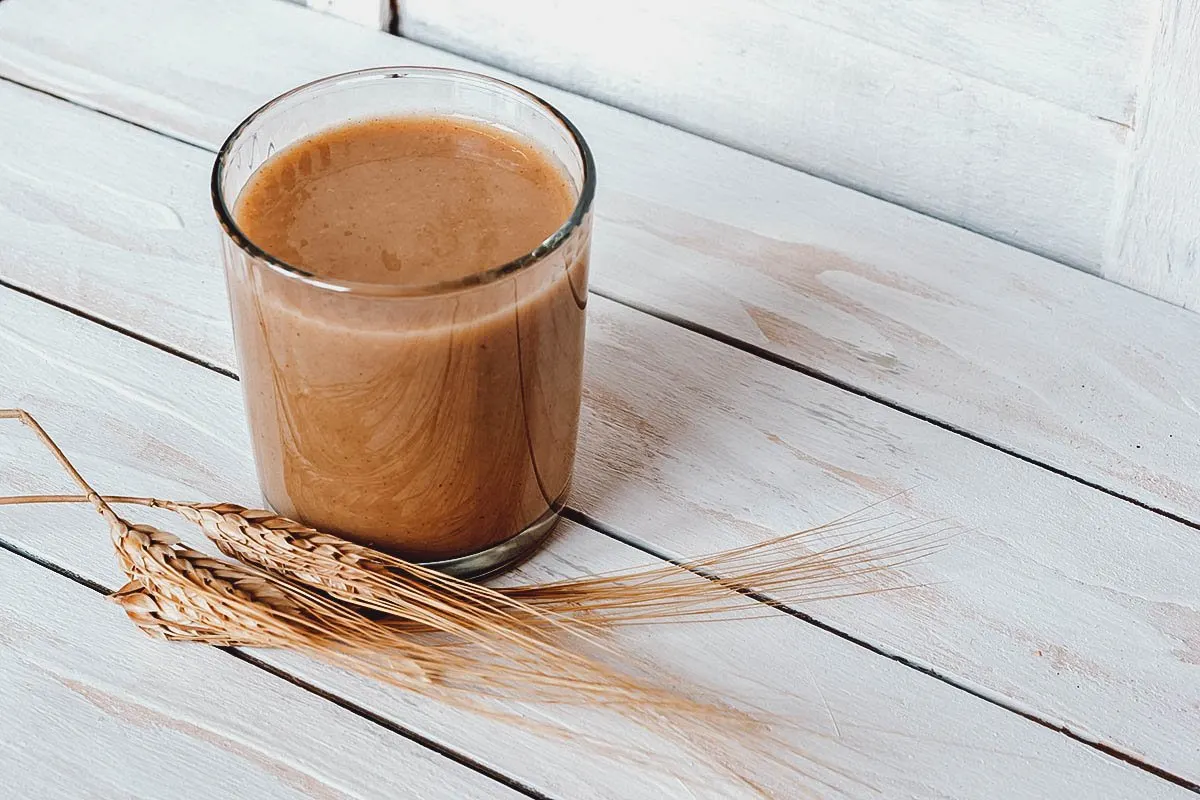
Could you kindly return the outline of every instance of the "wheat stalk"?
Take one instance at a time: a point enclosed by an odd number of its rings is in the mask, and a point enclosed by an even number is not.
[[[554,702],[591,702],[634,703],[664,711],[724,714],[727,709],[701,703],[644,683],[585,656],[564,650],[545,639],[521,638],[481,613],[475,627],[458,622],[474,610],[430,589],[409,591],[407,603],[399,598],[376,604],[341,602],[345,598],[367,599],[369,592],[351,592],[344,583],[288,566],[268,546],[281,538],[285,520],[274,516],[249,518],[230,513],[231,506],[207,506],[146,499],[142,504],[173,510],[200,525],[224,550],[248,557],[246,563],[224,562],[187,547],[174,535],[154,527],[125,521],[84,479],[35,419],[25,412],[0,410],[0,418],[16,418],[32,428],[108,523],[113,546],[129,582],[114,597],[148,633],[163,637],[301,650],[346,664],[362,658],[358,671],[376,675],[380,669],[403,677],[405,686],[436,683],[443,689]],[[356,605],[376,606],[425,625],[430,631],[465,636],[445,644],[416,637],[368,616]],[[318,533],[291,522],[298,538],[323,551],[329,548]],[[370,571],[343,564],[343,577],[367,576]],[[463,643],[484,645],[485,655],[464,653]],[[498,642],[522,644],[524,650],[503,649]],[[302,564],[304,548],[292,548]],[[257,541],[259,550],[243,546],[248,541]],[[275,573],[261,567],[280,567]]]
[[[788,750],[767,728],[765,715],[754,715],[720,702],[705,702],[545,642],[538,653],[542,660],[515,657],[496,647],[473,648],[466,646],[486,639],[428,642],[370,618],[352,605],[255,566],[221,561],[189,548],[167,531],[126,521],[85,480],[39,424],[27,412],[0,409],[0,418],[16,418],[34,430],[84,492],[82,498],[93,505],[109,525],[110,535],[128,583],[111,596],[137,625],[153,636],[218,644],[289,648],[373,678],[538,731],[589,742],[593,749],[660,769],[653,759],[562,725],[535,722],[512,713],[501,713],[481,704],[478,698],[525,699],[573,704],[598,704],[616,711],[649,729],[706,751],[720,769],[750,787],[754,784],[736,767],[735,751],[758,752],[774,741],[777,748]],[[207,514],[195,518],[210,527],[220,521]],[[499,642],[508,637],[494,626],[485,626]],[[179,506],[180,510],[199,515],[199,508]],[[168,508],[170,504],[143,502]]]
[[[329,651],[337,661],[357,654],[362,647],[379,647],[399,638],[394,632],[314,592],[249,565],[220,561],[184,545],[175,535],[149,525],[133,524],[116,514],[109,503],[92,488],[33,417],[22,410],[0,409],[0,418],[15,418],[30,427],[84,492],[84,496],[107,522],[113,546],[128,583],[112,596],[146,633],[164,638],[197,640],[216,644],[285,647],[308,651]],[[387,668],[404,683],[429,684],[429,674],[414,660],[396,651],[388,654]]]
[[[606,704],[646,726],[699,747],[730,774],[754,788],[736,762],[737,751],[777,761],[774,751],[791,752],[770,730],[771,715],[741,711],[719,701],[695,699],[629,671],[637,663],[625,655],[618,668],[604,659],[617,654],[599,634],[606,626],[748,610],[769,611],[768,606],[880,589],[848,590],[847,580],[899,565],[939,547],[943,535],[889,524],[825,546],[819,541],[863,522],[850,517],[813,529],[688,561],[532,585],[494,588],[465,581],[314,529],[272,513],[226,503],[187,503],[143,497],[101,496],[91,487],[31,415],[17,409],[0,411],[0,418],[14,418],[31,427],[85,494],[0,498],[0,503],[89,502],[103,516],[128,583],[111,596],[137,625],[152,636],[217,644],[289,648],[384,681],[479,710],[475,697]],[[222,553],[241,562],[226,562],[189,548],[171,533],[122,519],[111,506],[123,503],[166,509],[197,525]]]
[[[532,622],[539,631],[555,629],[586,636],[612,624],[652,623],[716,614],[746,618],[745,610],[773,613],[770,608],[910,588],[908,584],[880,587],[857,586],[857,580],[873,573],[887,572],[941,550],[952,530],[933,523],[908,527],[906,521],[887,522],[891,514],[862,519],[857,513],[816,527],[697,558],[535,584],[491,587],[451,577],[374,549],[313,529],[266,510],[254,510],[230,503],[212,504],[171,501],[147,497],[107,496],[109,503],[141,505],[174,511],[200,527],[223,553],[322,590],[347,602],[393,615],[386,624],[417,631],[429,626],[445,631],[443,591],[472,604],[458,619],[473,628],[482,620],[513,624]],[[85,502],[87,497],[75,495],[0,496],[0,504]],[[421,612],[434,603],[432,618]]]

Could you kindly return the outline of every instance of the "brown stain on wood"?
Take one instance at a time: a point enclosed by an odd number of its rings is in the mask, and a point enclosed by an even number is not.
[[[1057,672],[1082,677],[1096,681],[1109,679],[1102,667],[1097,663],[1082,657],[1069,647],[1049,642],[1038,643],[1036,652],[1039,658],[1046,660],[1051,668]],[[1019,637],[1031,643],[1038,642],[1037,638],[1030,635]]]
[[[625,213],[619,216],[609,213],[604,214],[611,222],[640,230],[666,242],[691,250],[709,258],[716,258],[756,270],[780,279],[792,288],[824,293],[817,280],[824,272],[837,271],[850,273],[877,284],[923,299],[950,306],[963,306],[963,298],[951,295],[901,273],[888,272],[866,263],[853,260],[836,251],[811,244],[778,239],[624,193],[621,198]]]
[[[1190,607],[1176,602],[1152,600],[1145,600],[1145,610],[1150,622],[1161,635],[1173,641],[1172,654],[1183,663],[1194,666],[1200,666],[1200,609]]]
[[[1133,124],[1099,115],[1094,118],[1109,125],[1109,130],[1117,142],[1123,145],[1126,144],[1128,137],[1134,130]]]
[[[809,348],[814,341],[824,341],[854,355],[859,361],[870,364],[882,370],[893,373],[906,372],[907,368],[896,355],[875,352],[858,347],[846,341],[823,336],[796,320],[760,306],[743,302],[742,306],[757,328],[768,342],[781,346],[784,352]]]
[[[150,707],[116,695],[78,680],[58,675],[51,675],[55,680],[76,695],[105,714],[141,728],[172,730],[188,738],[206,742],[244,761],[254,764],[266,773],[308,797],[318,800],[344,800],[350,796],[325,783],[321,780],[261,750],[218,732],[167,714]],[[263,708],[263,713],[274,713],[273,709]]]
[[[662,434],[651,420],[638,411],[624,394],[591,381],[585,388],[584,394],[586,407],[592,414],[595,421],[623,434],[634,434],[639,447],[649,454],[658,454],[666,450],[669,444],[666,436]],[[629,437],[622,434],[621,439],[628,441]]]
[[[691,251],[703,259],[721,261],[726,269],[744,270],[766,276],[794,294],[813,299],[842,312],[891,341],[904,341],[916,347],[938,349],[948,358],[958,358],[953,351],[943,347],[938,340],[898,320],[877,311],[830,285],[822,276],[841,272],[902,293],[909,297],[949,307],[963,307],[965,301],[901,273],[887,271],[820,246],[777,239],[629,195],[622,196],[625,213],[618,217],[609,215],[609,221],[646,234],[671,245]],[[824,335],[800,321],[759,304],[737,301],[767,341],[780,346],[785,353],[818,354],[824,351],[843,351],[875,367],[896,373],[909,369],[895,353],[867,350],[853,343]]]
[[[622,487],[635,487],[640,484],[657,485],[660,481],[658,463],[669,456],[672,451],[668,435],[652,420],[638,410],[625,393],[607,387],[621,384],[597,379],[585,376],[574,482],[577,492],[599,502],[604,498],[612,499],[623,492]]]
[[[1065,673],[1065,679],[1082,678],[1092,682],[1112,684],[1114,679],[1105,666],[1085,656],[1077,650],[1049,639],[1038,631],[1015,624],[1007,618],[993,616],[973,607],[963,605],[956,597],[942,594],[940,598],[941,609],[939,616],[951,617],[973,622],[981,629],[989,629],[996,632],[1001,640],[1012,644],[1014,651],[1032,653],[1047,661],[1049,666],[1058,673]],[[1020,697],[1028,689],[1018,685],[1004,687],[996,686],[1011,697]],[[994,677],[998,683],[1008,678],[1008,674],[1000,673]]]
[[[880,383],[914,390],[920,378],[893,379],[889,376],[921,372],[932,382],[949,375],[979,377],[975,393],[956,400],[995,418],[996,422],[1067,446],[1072,452],[1093,451],[1093,467],[1119,484],[1136,486],[1187,514],[1200,511],[1200,493],[1193,487],[1140,463],[1136,455],[1117,449],[1065,418],[1058,408],[1047,403],[1046,397],[1071,386],[1027,386],[1006,366],[977,363],[915,327],[846,295],[821,278],[830,273],[845,273],[922,301],[977,313],[983,326],[987,311],[904,274],[879,268],[816,245],[778,239],[623,193],[621,216],[610,215],[609,221],[694,253],[700,259],[720,261],[722,270],[765,275],[788,292],[844,313],[885,340],[921,354],[919,362],[907,362],[903,353],[885,352],[821,333],[798,316],[741,299],[723,286],[715,286],[707,293],[720,292],[743,311],[773,351],[814,366],[853,369],[852,361],[863,365]],[[1136,382],[1141,374],[1163,402],[1178,407],[1177,399],[1163,396],[1174,391],[1156,373],[1150,355],[1142,354],[1112,365]],[[1014,278],[1013,287],[1043,308],[1063,298],[1049,296],[1039,287]],[[1003,398],[1003,402],[984,403],[983,389],[987,398]],[[949,387],[938,387],[940,393],[949,394]]]
[[[98,243],[119,249],[129,254],[178,257],[182,254],[172,241],[185,227],[180,213],[170,206],[72,172],[43,166],[36,174],[14,165],[0,162],[0,172],[7,190],[0,200],[0,208],[34,225],[57,227]],[[86,195],[93,200],[86,204],[79,202],[79,198]],[[64,191],[61,186],[71,187]]]
[[[772,443],[783,447],[797,459],[813,466],[863,490],[873,497],[879,499],[896,496],[897,501],[905,502],[906,498],[904,494],[906,488],[885,479],[862,474],[836,465],[818,458],[787,442],[775,434],[770,433],[765,436]]]

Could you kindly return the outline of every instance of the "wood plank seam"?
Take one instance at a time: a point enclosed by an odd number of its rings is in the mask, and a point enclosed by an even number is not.
[[[0,81],[9,83],[50,98],[87,110],[177,142],[204,150],[211,153],[216,152],[202,144],[118,115],[101,107],[63,96],[35,85],[4,75],[0,75]]]
[[[725,333],[642,303],[609,292],[594,285],[588,288],[591,293],[750,354],[912,417],[1037,467],[1194,529],[1200,530],[1200,522],[1158,507],[1074,474],[1064,469],[973,433],[961,427],[916,410],[775,352]],[[98,323],[204,367],[236,379],[236,373],[136,333],[7,282],[0,278],[0,285],[23,293]],[[0,75],[0,79],[77,107],[83,108],[211,154],[217,152],[206,145],[176,136],[43,89]],[[960,225],[954,225],[986,238],[992,238]],[[885,198],[877,198],[884,203],[899,205]],[[1133,292],[1138,291],[1127,287],[1121,288]]]
[[[942,222],[971,233],[1089,274],[1101,274],[1101,266],[1067,260],[1050,248],[1040,248],[1029,242],[1003,238],[964,219],[957,219],[937,212],[933,209],[908,204],[869,185],[840,177],[826,171],[799,167],[765,150],[747,147],[727,137],[721,137],[701,128],[688,128],[667,117],[648,114],[645,109],[620,102],[618,98],[608,96],[600,97],[584,95],[597,101],[637,116],[652,120],[656,123],[788,169],[849,189],[872,198]],[[519,72],[509,64],[501,64],[485,60],[480,54],[465,51],[448,42],[432,41],[404,32],[403,15],[398,16],[396,35],[418,43],[519,75],[562,91],[579,94],[579,90],[549,75],[532,76]],[[1129,125],[1102,117],[1093,115],[1095,119],[1111,124],[1118,130],[1128,129]]]
[[[739,590],[740,594],[877,655],[886,658],[990,704],[1003,709],[1047,729],[1190,791],[1200,794],[1200,784],[1112,746],[1098,739],[1077,732],[1068,725],[1057,723],[1040,716],[1036,712],[984,686],[967,682],[941,672],[937,668],[877,645],[827,623],[804,611],[776,601],[768,595],[751,590]],[[657,558],[679,566],[707,579],[713,579],[711,575],[687,567],[682,563],[635,536],[608,525],[581,511],[569,506],[564,509],[564,517]]]
[[[660,263],[645,271],[632,270],[627,260],[605,265],[603,285],[824,368],[831,373],[1060,465],[1157,506],[1200,519],[1191,477],[1200,464],[1195,438],[1178,435],[1143,446],[1156,433],[1153,417],[1141,416],[1124,425],[1114,405],[1150,400],[1181,431],[1195,421],[1188,405],[1200,392],[1200,360],[1183,341],[1196,325],[1141,298],[1121,297],[1112,284],[1091,285],[1074,270],[812,177],[546,86],[540,89],[592,129],[596,146],[610,154],[604,187],[613,194],[603,243],[623,256],[643,251]],[[19,46],[4,52],[2,72],[215,147],[247,109],[292,84],[318,75],[291,60],[285,46],[257,69],[271,74],[246,82],[200,52],[188,58],[242,93],[233,102],[200,77],[125,74],[103,41],[90,41],[80,64],[60,53],[37,54],[39,40],[57,41],[52,22],[43,29],[20,0],[5,4],[12,20],[0,37]],[[318,73],[399,60],[490,71],[426,46],[324,19],[292,4],[264,1],[257,9],[267,27],[291,30],[298,40],[328,41]],[[729,209],[721,196],[685,188],[699,165],[708,165],[733,183],[754,176]],[[659,137],[687,159],[663,153],[659,161],[680,178],[647,183],[637,133]],[[681,267],[705,278],[685,292],[662,256],[678,252]],[[1008,383],[1017,394],[997,408],[979,388]],[[1074,333],[1052,312],[1069,310],[1090,319]],[[1026,321],[1058,332],[1047,347],[1035,342]],[[229,345],[210,335],[199,352],[224,364],[217,351]],[[796,275],[762,259],[761,248],[775,248]],[[971,380],[961,394],[938,380],[962,372]],[[1015,402],[1029,406],[1032,414],[1009,422],[1002,417]],[[787,319],[790,308],[811,308],[813,331],[806,334],[804,316]],[[931,305],[957,297],[955,314],[931,313]],[[780,194],[774,203],[752,193],[758,182]],[[897,229],[910,238],[898,249],[885,240]],[[1102,305],[1128,306],[1128,314],[1106,316]],[[117,6],[144,9],[148,0],[119,0]],[[1046,358],[1052,353],[1070,361],[1055,371]],[[1100,424],[1084,426],[1079,409],[1087,409]],[[1011,347],[999,341],[1009,325],[1014,326]],[[717,237],[703,220],[727,225]],[[404,13],[417,10],[419,0],[405,0]],[[83,68],[83,84],[68,77]],[[694,236],[691,245],[672,237]],[[33,39],[16,30],[28,26]]]
[[[329,691],[273,665],[269,664],[238,648],[218,647],[232,656],[352,713],[392,733],[399,735],[535,800],[556,800],[553,797],[470,756],[443,744],[434,739],[402,726],[387,717]]]
[[[706,337],[847,392],[879,404],[1049,472],[1194,529],[1200,530],[1200,522],[1157,507],[1088,479],[1073,474],[1064,469],[983,437],[963,428],[858,387],[821,370],[723,332],[642,303],[607,292],[602,289],[591,288],[590,292],[619,304]]]
[[[393,36],[403,36],[402,27],[402,17],[400,7],[400,0],[388,0],[388,18],[387,23],[384,29]]]
[[[459,751],[400,725],[360,705],[325,690],[260,660],[238,648],[219,646],[214,648],[337,706],[395,734],[401,736],[446,758],[483,775],[534,800],[555,800],[548,795]],[[0,549],[17,556],[107,597],[113,590],[58,564],[36,555],[0,537]]]
[[[965,430],[861,389],[804,364],[718,331],[671,314],[593,287],[589,292],[656,318],[872,401],[1025,462],[1193,528],[1200,529],[1197,523],[1074,475],[1062,469],[1017,452]],[[1200,792],[1200,785],[1139,758],[1073,731],[1070,727],[1053,722],[1020,707],[1010,698],[990,694],[982,687],[973,687],[934,668],[885,650],[790,607],[780,607],[764,597],[755,599],[877,654],[886,657],[1086,745],[1185,788]],[[9,283],[0,278],[0,285],[49,304],[223,375],[238,380],[236,373],[69,306]],[[574,509],[570,509],[584,525],[624,543],[630,544],[659,559],[673,561],[667,555],[614,530]],[[215,152],[203,145],[168,136],[172,139],[209,153]],[[77,106],[85,106],[47,91],[34,89],[40,93]],[[129,123],[153,133],[163,135],[151,127]],[[113,114],[104,114],[124,122],[129,121]]]
[[[1054,722],[1038,715],[1035,711],[1024,708],[1013,699],[990,691],[986,687],[973,685],[939,671],[936,667],[915,660],[876,645],[791,606],[778,603],[768,596],[757,592],[747,590],[742,592],[747,597],[861,648],[875,655],[886,658],[954,688],[1012,713],[1088,747],[1190,791],[1200,793],[1200,784],[1098,740],[1076,732],[1067,725]],[[186,354],[141,335],[25,289],[11,286],[0,278],[0,286],[11,289],[27,297],[40,301],[145,344],[236,381],[241,379],[235,373]],[[681,566],[680,562],[669,555],[634,536],[619,530],[571,506],[567,506],[563,513],[567,518],[596,532],[660,560]],[[969,434],[927,419],[853,388],[843,386],[837,381],[813,374],[804,365],[790,365],[779,361],[780,357],[769,353],[762,357],[780,366],[798,371],[839,388],[878,402],[975,441],[1072,479],[1073,476],[1019,455],[1007,452]],[[0,546],[104,593],[110,590],[94,584],[64,568],[43,561],[0,539]],[[539,799],[545,796],[515,781],[510,787]],[[754,346],[739,347],[729,342],[724,334],[715,331],[711,338],[757,355],[749,350]],[[700,331],[693,330],[692,323],[664,318],[664,322],[670,322],[700,335],[707,335]],[[598,295],[622,304],[638,311],[644,311],[631,304],[595,291]],[[419,734],[409,731],[403,734],[423,743]],[[363,708],[361,714],[369,718],[378,716]],[[497,780],[504,781],[488,773],[483,773]],[[346,704],[355,705],[346,700],[342,700]],[[294,679],[300,685],[304,685],[298,679]]]
[[[0,286],[25,296],[45,303],[54,307],[163,351],[169,354],[235,380],[240,380],[238,375],[233,371],[183,351],[175,347],[139,333],[122,327],[102,318],[35,292],[0,277]]]
[[[885,405],[890,405],[887,401],[883,401],[878,398],[872,396],[868,394],[860,392],[856,390],[852,387],[843,386],[838,383],[818,374],[813,374],[812,377],[842,388],[848,391],[854,392],[868,399],[872,399]],[[901,407],[895,406],[890,406],[895,409],[912,416],[916,416],[921,419],[932,422],[934,424],[956,433],[972,438],[970,434],[964,432],[953,428],[942,425],[933,420],[928,419],[905,409]],[[975,440],[983,444],[994,447],[996,449],[1000,449],[1010,455],[1014,455],[1038,466],[1042,466],[1055,472],[1055,468],[1049,467],[1045,465],[1035,461],[1023,457],[1018,454],[1008,452],[1003,450],[1003,448],[997,448],[989,443],[985,441],[979,440]],[[792,369],[803,372],[805,368],[801,365],[793,363],[788,363],[785,361],[777,361],[775,362]],[[1100,488],[1101,490],[1113,495],[1119,498],[1128,500],[1129,499],[1120,495],[1103,489],[1103,487],[1098,487],[1091,484],[1085,481],[1079,481],[1093,488]],[[115,327],[111,326],[107,326],[119,332],[124,333],[127,335],[130,335],[134,338],[142,338],[135,334],[129,331],[125,331]],[[227,372],[229,371],[224,371],[219,368],[212,367],[211,365],[207,365],[199,362],[195,362],[203,366],[208,366],[215,371],[221,372],[226,375],[231,377],[233,376]],[[657,314],[652,311],[650,313],[660,317],[666,321],[673,322],[676,324],[681,324],[678,321],[670,319],[665,316]],[[711,337],[709,338],[716,338],[721,341],[720,335],[715,336],[711,333],[706,333],[700,329],[696,331],[702,335],[706,335]],[[750,345],[747,345],[738,349],[745,349],[753,354],[762,356],[762,354],[754,352],[748,349],[754,346]],[[72,311],[73,313],[77,313],[80,317],[91,319],[85,314],[81,312],[77,312],[72,309],[66,309]],[[622,303],[631,307],[635,307],[628,303],[617,298],[611,298],[618,302],[622,302]],[[1075,478],[1067,473],[1060,472],[1059,470],[1058,474],[1064,475],[1066,477],[1070,477],[1074,479]],[[142,340],[146,343],[151,344],[155,346],[159,346],[158,344],[152,341]],[[65,306],[61,306],[53,301],[47,301],[54,305],[59,305],[60,308],[66,308]],[[770,355],[764,356],[774,361],[777,357],[773,357]],[[1178,520],[1190,525],[1195,526],[1191,523],[1186,520]],[[136,125],[136,127],[141,127],[147,130],[153,130],[140,125]],[[1157,510],[1146,506],[1142,506],[1151,510]],[[182,355],[178,353],[172,352],[173,355]],[[208,152],[212,152],[206,148],[199,148],[204,149]],[[735,343],[733,346],[738,347]],[[120,119],[120,117],[114,117],[115,118]],[[30,295],[35,297],[37,295]],[[738,340],[731,340],[735,342]],[[1168,517],[1172,515],[1167,514]],[[114,116],[112,115],[106,115],[107,116]],[[174,137],[167,137],[170,138],[176,138]],[[121,121],[127,121],[126,119]],[[103,324],[102,320],[100,324]],[[684,327],[688,327],[685,324]],[[730,343],[729,341],[724,343]],[[162,349],[168,349],[163,347]],[[183,357],[187,357],[185,354]],[[187,360],[193,360],[192,358]],[[45,299],[43,298],[37,298],[40,299]],[[640,310],[645,310],[643,309],[637,309]],[[90,320],[93,321],[98,321],[96,320]],[[25,292],[27,294],[31,293]],[[1137,503],[1139,505],[1143,504]]]

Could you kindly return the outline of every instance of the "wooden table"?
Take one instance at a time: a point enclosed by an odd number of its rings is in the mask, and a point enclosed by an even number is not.
[[[757,776],[779,797],[1168,798],[1198,792],[1200,766],[1200,316],[882,201],[577,96],[521,80],[564,110],[592,141],[600,168],[584,419],[572,521],[522,572],[535,579],[708,552],[812,525],[882,500],[915,520],[945,520],[963,530],[946,550],[888,577],[919,587],[818,603],[749,620],[632,629],[623,641],[663,669],[802,720],[795,742],[814,758],[807,779],[781,769]],[[279,91],[321,75],[384,63],[483,66],[273,0],[3,0],[0,18],[0,401],[34,411],[100,490],[253,503],[256,497],[207,186],[214,149],[245,113]],[[99,518],[78,506],[0,508],[0,795],[17,798],[402,797],[658,798],[739,796],[698,762],[679,765],[701,779],[689,784],[607,760],[580,747],[410,696],[287,653],[227,651],[149,641],[103,595],[122,581]],[[0,493],[68,490],[65,477],[23,427],[0,424]],[[666,744],[646,740],[645,750],[680,759]],[[568,722],[570,710],[522,709]],[[635,735],[615,720],[604,736]]]

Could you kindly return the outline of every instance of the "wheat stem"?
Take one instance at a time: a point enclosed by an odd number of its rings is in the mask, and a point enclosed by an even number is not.
[[[0,419],[15,419],[32,429],[41,442],[48,448],[56,459],[73,480],[85,493],[85,500],[93,504],[101,515],[111,522],[117,516],[111,508],[90,485],[83,477],[68,458],[32,415],[21,409],[0,409]]]
[[[215,644],[290,648],[379,680],[535,729],[570,735],[653,767],[653,760],[559,726],[486,709],[481,702],[488,698],[611,707],[641,725],[704,752],[714,765],[752,789],[762,791],[737,758],[745,755],[780,764],[779,753],[796,754],[769,726],[783,723],[766,712],[737,709],[724,700],[690,696],[654,666],[643,665],[599,635],[604,627],[744,612],[817,599],[891,590],[894,586],[848,590],[849,581],[893,570],[942,547],[947,531],[899,525],[887,515],[849,515],[822,526],[691,559],[529,585],[497,587],[471,583],[270,513],[227,503],[186,503],[147,497],[98,494],[34,418],[20,409],[0,409],[0,419],[16,419],[31,428],[85,494],[52,494],[0,497],[0,505],[90,502],[108,523],[113,544],[128,582],[110,596],[148,635]],[[129,523],[114,512],[116,503],[171,510],[200,528],[232,562],[209,557],[154,526]]]

